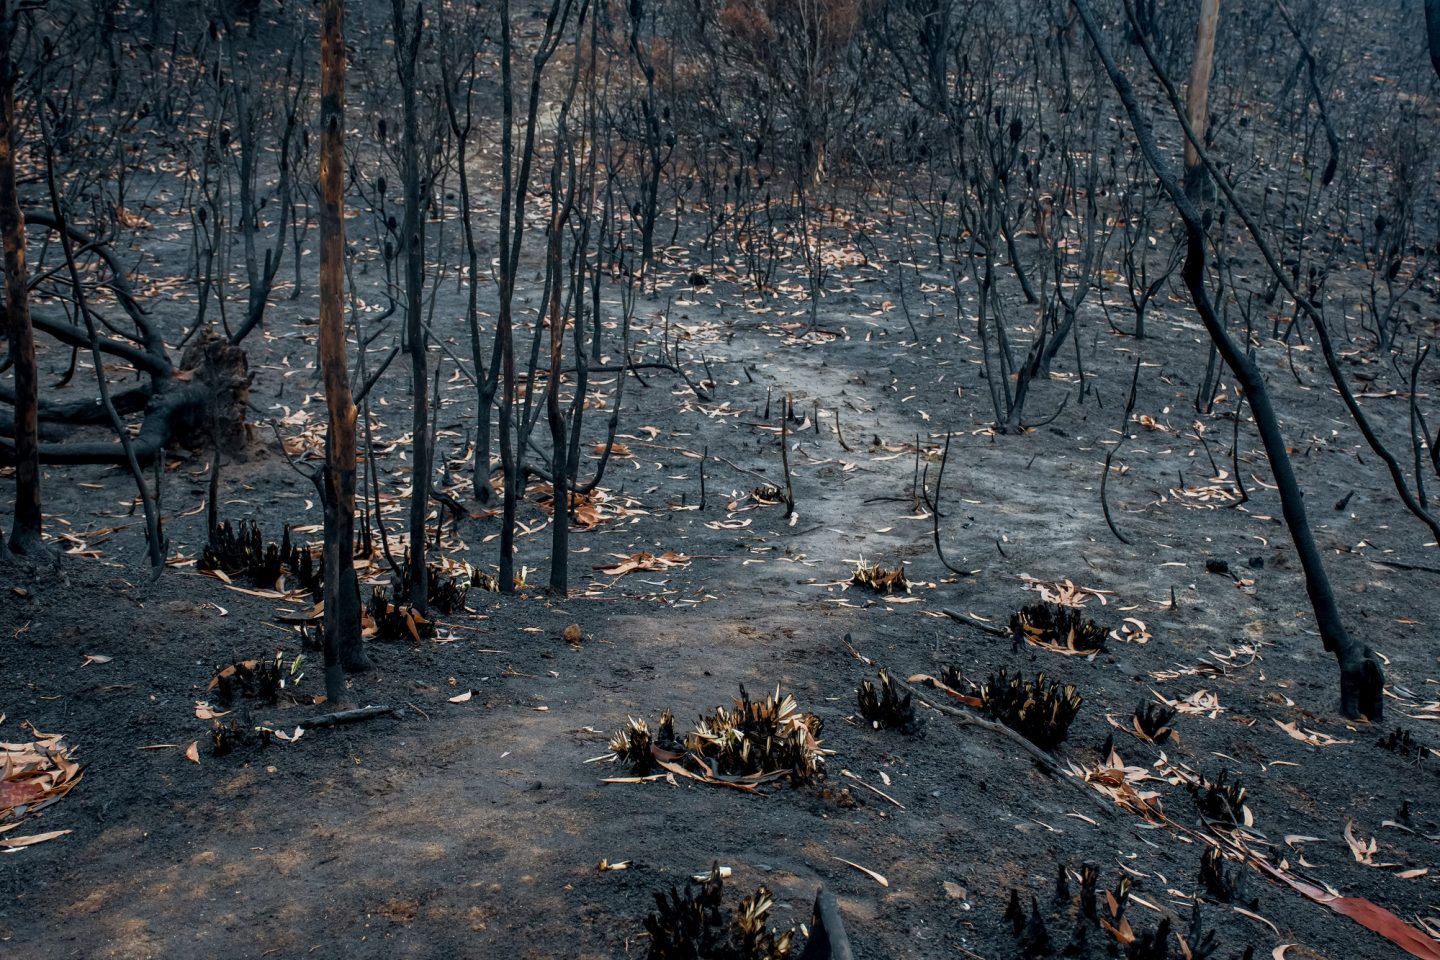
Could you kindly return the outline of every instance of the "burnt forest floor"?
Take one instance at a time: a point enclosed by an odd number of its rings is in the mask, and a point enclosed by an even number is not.
[[[635,359],[654,359],[667,337],[703,397],[670,371],[648,368],[626,386],[619,453],[604,478],[595,527],[574,532],[571,599],[547,598],[548,516],[534,496],[523,506],[520,557],[531,585],[512,598],[472,590],[465,613],[440,617],[439,641],[370,644],[376,670],[352,679],[355,702],[394,705],[399,716],[307,733],[297,742],[213,757],[197,707],[217,666],[298,646],[276,614],[304,612],[308,599],[246,593],[198,573],[209,455],[172,451],[162,492],[173,565],[152,584],[129,477],[104,467],[46,470],[48,526],[72,552],[56,570],[8,566],[0,599],[0,741],[60,732],[86,767],[74,792],[25,826],[70,833],[0,859],[0,953],[7,957],[644,957],[651,896],[718,862],[733,869],[726,898],[770,886],[777,926],[806,922],[817,886],[833,890],[858,957],[1016,957],[1020,950],[1002,915],[1011,889],[1037,896],[1060,945],[1071,935],[1070,905],[1049,906],[1057,865],[1098,864],[1102,886],[1132,877],[1131,925],[1146,933],[1167,913],[1187,927],[1206,830],[1176,772],[1237,776],[1248,787],[1252,850],[1338,892],[1371,900],[1410,922],[1439,915],[1440,856],[1440,756],[1416,761],[1375,746],[1397,724],[1432,749],[1440,726],[1436,574],[1381,566],[1377,558],[1437,566],[1423,527],[1405,513],[1329,387],[1316,356],[1261,346],[1346,620],[1388,663],[1387,722],[1374,726],[1337,717],[1335,663],[1321,648],[1254,428],[1240,430],[1239,464],[1249,501],[1237,503],[1229,454],[1233,387],[1206,418],[1192,404],[1205,359],[1203,332],[1183,303],[1161,304],[1144,343],[1111,334],[1099,314],[1087,314],[1079,341],[1089,388],[1081,398],[1070,350],[1030,402],[1036,420],[1072,396],[1053,422],[1021,435],[996,435],[972,325],[954,320],[946,274],[849,260],[833,271],[813,330],[800,283],[761,299],[728,270],[677,249],[635,313]],[[626,770],[594,759],[625,720],[671,709],[682,724],[739,693],[782,689],[823,720],[828,775],[821,786],[770,785],[758,796],[692,782],[602,783]],[[922,706],[918,735],[873,729],[856,716],[856,686],[875,672],[856,653],[902,677],[955,667],[977,684],[1002,667],[1073,683],[1085,700],[1058,760],[1093,768],[1110,733],[1137,789],[1157,793],[1167,821],[1151,824],[1070,776],[1051,777],[1011,741]],[[298,303],[280,298],[250,350],[255,418],[251,449],[222,468],[222,517],[259,519],[268,534],[321,521],[313,489],[282,456],[270,419],[302,461],[318,457],[322,415],[307,291]],[[1397,948],[1357,924],[1242,865],[1254,909],[1208,905],[1220,958],[1292,944],[1286,959],[1399,956]],[[1037,597],[1036,581],[1090,588],[1084,611],[1108,627],[1136,628],[1091,659],[1012,645],[944,615],[944,607],[999,622]],[[474,428],[473,398],[447,365],[438,443],[454,491],[473,511],[445,534],[446,555],[494,571],[499,519],[469,498],[462,451]],[[377,390],[375,410],[388,524],[402,527],[408,385],[398,362]],[[1117,455],[1107,494],[1125,546],[1103,521],[1098,487],[1137,355],[1143,357],[1133,436]],[[1156,748],[1128,732],[1136,705],[1160,697],[1193,705],[1174,722],[1180,739]],[[933,490],[946,430],[954,432],[941,503],[941,538],[957,577],[938,562],[916,474]],[[752,491],[781,481],[780,406],[788,393],[795,517]],[[910,592],[883,596],[848,581],[860,561],[905,567]],[[641,552],[684,555],[676,566],[614,575],[597,569]],[[1387,396],[1383,372],[1366,407],[1385,423],[1404,424],[1404,397]],[[587,411],[582,477],[592,468],[608,408]],[[254,717],[282,729],[323,706],[254,707]],[[912,329],[892,282],[895,270],[910,269]],[[437,319],[437,332],[466,353],[460,320]],[[1369,865],[1351,851],[1346,829],[1376,843]],[[316,694],[320,671],[313,659],[295,692]],[[614,402],[615,374],[596,374],[596,391]],[[1090,955],[1106,956],[1109,936],[1095,929]]]

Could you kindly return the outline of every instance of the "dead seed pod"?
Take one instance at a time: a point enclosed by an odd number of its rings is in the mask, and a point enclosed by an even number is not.
[[[391,603],[383,586],[375,586],[366,609],[368,615],[374,625],[376,641],[395,641],[412,640],[416,642],[435,636],[435,627],[427,618],[411,605]]]
[[[1226,864],[1225,859],[1218,848],[1210,847],[1202,855],[1199,872],[1200,885],[1218,902],[1235,904],[1253,910],[1258,907],[1258,898],[1247,896],[1246,871]]]
[[[910,592],[903,564],[888,570],[879,564],[866,565],[862,560],[852,574],[851,583],[869,588],[878,593]]]
[[[1202,777],[1199,784],[1190,784],[1189,789],[1196,798],[1201,815],[1209,820],[1236,825],[1245,824],[1245,801],[1247,790],[1239,780],[1230,778],[1230,771],[1222,770],[1218,778],[1212,782]]]
[[[654,897],[657,908],[643,922],[650,940],[650,960],[788,960],[793,954],[795,928],[780,932],[768,927],[769,914],[774,904],[773,894],[762,884],[732,912],[723,908],[723,883],[719,867],[715,866],[697,890],[688,880],[683,896],[672,886],[668,896],[657,892]]]
[[[1048,682],[1043,671],[1031,682],[1018,675],[1010,677],[1002,667],[998,674],[991,675],[980,689],[979,698],[984,711],[1043,749],[1052,750],[1065,739],[1083,701],[1074,686]]]
[[[1410,730],[1402,727],[1396,727],[1387,734],[1376,741],[1377,746],[1409,759],[1418,760],[1424,759],[1428,752],[1427,748],[1416,740]]]
[[[875,729],[883,728],[898,730],[906,734],[916,732],[918,721],[912,703],[912,696],[908,691],[901,695],[897,693],[897,688],[887,671],[881,667],[878,674],[879,680],[878,687],[868,679],[863,680],[858,690],[859,711],[862,717],[870,722]]]
[[[1134,712],[1134,723],[1137,733],[1150,742],[1159,745],[1170,741],[1175,735],[1174,729],[1170,726],[1177,714],[1174,708],[1151,701],[1138,704]]]
[[[1108,631],[1085,616],[1081,610],[1048,602],[1025,605],[1010,617],[1009,627],[1017,652],[1021,642],[1029,642],[1039,646],[1071,653],[1095,653],[1104,649]]]

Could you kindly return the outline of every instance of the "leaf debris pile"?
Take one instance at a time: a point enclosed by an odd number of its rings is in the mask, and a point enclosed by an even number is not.
[[[43,733],[30,726],[31,742],[0,742],[0,852],[10,852],[63,835],[67,830],[20,836],[7,836],[46,807],[66,796],[82,778],[82,767],[72,759],[72,749],[63,743],[63,735]]]

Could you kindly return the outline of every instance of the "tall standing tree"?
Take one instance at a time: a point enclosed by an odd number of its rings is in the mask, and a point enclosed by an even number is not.
[[[427,341],[423,321],[424,267],[424,225],[422,205],[422,184],[416,80],[424,16],[421,5],[416,4],[411,22],[406,21],[404,0],[392,0],[393,29],[397,76],[402,92],[403,127],[400,158],[404,195],[404,207],[400,241],[404,257],[406,340],[411,360],[413,413],[412,424],[412,492],[409,523],[409,557],[406,588],[411,604],[424,611],[428,595],[425,524],[430,498],[431,468],[431,445],[429,416]]]
[[[1201,139],[1205,137],[1207,125],[1209,83],[1213,71],[1214,49],[1219,14],[1220,0],[1202,0],[1197,27],[1193,61],[1187,92],[1187,112],[1190,126]],[[1206,182],[1205,170],[1194,144],[1186,141],[1184,180],[1187,193],[1192,199],[1200,196]]]
[[[15,87],[18,70],[10,54],[17,14],[9,0],[0,0],[0,235],[3,239],[4,281],[7,333],[15,383],[14,438],[16,457],[16,497],[9,549],[17,555],[42,556],[49,552],[43,541],[38,438],[38,375],[34,334],[29,309],[24,218],[19,206],[16,189]]]
[[[1300,561],[1305,587],[1324,649],[1336,657],[1340,676],[1340,713],[1349,718],[1383,719],[1384,673],[1375,651],[1348,633],[1309,521],[1304,499],[1264,375],[1248,352],[1229,334],[1210,294],[1207,279],[1208,238],[1205,218],[1178,183],[1170,164],[1160,152],[1151,124],[1128,79],[1116,63],[1087,0],[1070,0],[1129,118],[1142,156],[1176,209],[1185,229],[1186,253],[1181,274],[1206,331],[1246,397],[1273,474],[1285,523]],[[1160,70],[1143,36],[1140,41],[1169,94],[1174,89]],[[1202,135],[1181,117],[1190,146],[1202,143]],[[1203,146],[1196,149],[1197,162],[1210,170]],[[1227,187],[1226,197],[1235,205]],[[1178,98],[1173,101],[1179,113]]]
[[[1425,0],[1425,12],[1427,24],[1428,45],[1433,67],[1440,77],[1440,0]]]
[[[343,199],[346,168],[343,145],[344,91],[346,62],[343,36],[344,0],[323,0],[321,32],[321,144],[319,162],[321,256],[319,360],[324,383],[329,422],[326,443],[326,462],[318,481],[324,509],[324,645],[326,693],[331,703],[343,700],[342,670],[361,670],[369,666],[362,647],[358,582],[352,561],[356,488],[356,410],[349,379],[343,297]]]

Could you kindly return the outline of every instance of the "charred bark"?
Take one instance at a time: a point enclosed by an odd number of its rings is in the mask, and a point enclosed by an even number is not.
[[[326,445],[326,464],[317,478],[324,509],[324,624],[323,641],[327,698],[333,703],[345,699],[341,670],[362,670],[370,667],[362,646],[359,591],[353,561],[356,472],[356,411],[349,380],[343,298],[343,192],[346,169],[343,146],[345,55],[343,36],[344,0],[325,0],[322,9],[321,58],[320,236],[321,240],[319,361],[322,370],[329,421]]]
[[[16,196],[15,67],[10,55],[14,22],[8,0],[0,0],[0,236],[3,240],[4,282],[7,334],[14,373],[14,401],[13,445],[16,467],[16,489],[13,522],[8,546],[12,553],[29,556],[42,556],[50,553],[43,540],[40,479],[38,377],[35,342],[29,307],[24,220]]]
[[[1181,273],[1203,324],[1248,400],[1274,475],[1284,517],[1302,568],[1306,589],[1325,649],[1337,658],[1340,674],[1340,711],[1347,717],[1365,716],[1374,721],[1382,719],[1384,675],[1377,657],[1370,648],[1351,637],[1346,629],[1307,516],[1303,497],[1263,375],[1251,359],[1230,336],[1212,304],[1206,282],[1207,249],[1204,221],[1159,150],[1149,122],[1127,78],[1118,67],[1086,0],[1071,0],[1132,123],[1141,151],[1181,218],[1186,229],[1187,251]]]

